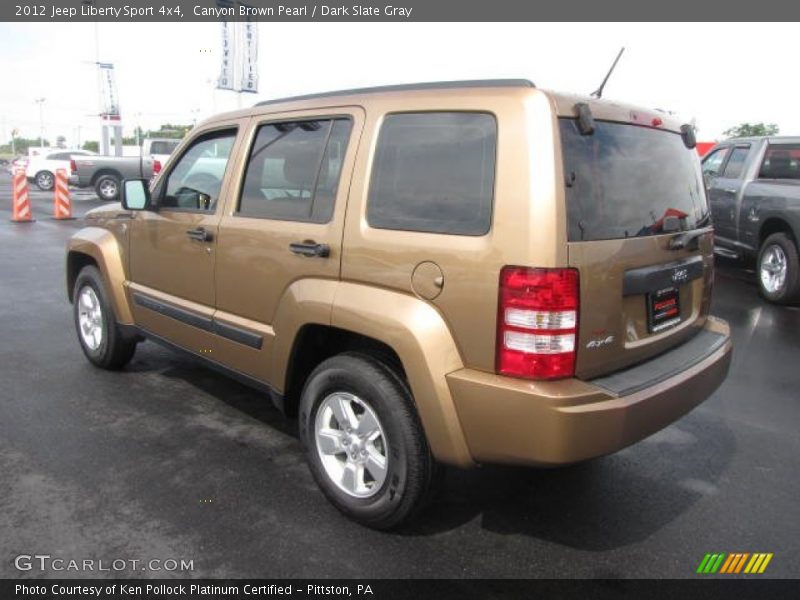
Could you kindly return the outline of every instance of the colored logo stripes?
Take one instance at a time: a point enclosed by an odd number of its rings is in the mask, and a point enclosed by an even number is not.
[[[718,573],[723,574],[762,574],[773,557],[773,553],[708,553],[704,557],[697,569],[697,574],[714,574]]]

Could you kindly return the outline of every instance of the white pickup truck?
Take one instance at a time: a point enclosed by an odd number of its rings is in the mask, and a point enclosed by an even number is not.
[[[104,156],[74,157],[71,163],[71,171],[70,184],[82,188],[94,187],[97,194],[102,200],[112,201],[118,199],[121,183],[125,179],[140,178],[149,179],[159,172],[181,140],[174,139],[149,138],[143,141],[141,155],[130,157],[114,157]]]

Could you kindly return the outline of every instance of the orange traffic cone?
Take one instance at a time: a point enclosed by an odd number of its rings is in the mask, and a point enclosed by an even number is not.
[[[13,176],[12,185],[12,216],[11,221],[18,223],[28,223],[33,222],[29,196],[27,178],[24,170],[16,170]]]
[[[74,219],[72,213],[71,200],[66,171],[65,169],[57,169],[54,188],[54,211],[53,218],[59,220],[70,220]]]

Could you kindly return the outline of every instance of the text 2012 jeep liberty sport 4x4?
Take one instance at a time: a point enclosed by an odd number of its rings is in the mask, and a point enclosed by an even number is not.
[[[439,463],[464,467],[485,463],[557,466],[611,453],[659,430],[708,397],[726,377],[732,349],[727,324],[709,315],[713,273],[713,235],[693,132],[666,114],[536,89],[528,81],[485,81],[376,88],[271,101],[201,122],[178,148],[150,190],[141,180],[125,181],[122,205],[92,210],[67,247],[67,282],[80,344],[89,360],[102,368],[120,368],[130,360],[139,341],[148,338],[191,353],[265,390],[288,414],[296,414],[311,471],[329,500],[352,519],[385,529],[405,521],[423,503]]]

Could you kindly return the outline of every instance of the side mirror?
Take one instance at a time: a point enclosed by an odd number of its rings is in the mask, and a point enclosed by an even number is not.
[[[681,136],[684,144],[688,149],[694,149],[697,143],[695,131],[693,125],[685,124],[680,127]]]
[[[121,198],[122,207],[127,210],[146,210],[150,208],[151,204],[151,198],[147,180],[141,179],[127,179],[123,183]]]

